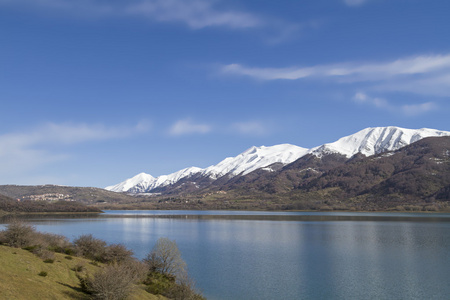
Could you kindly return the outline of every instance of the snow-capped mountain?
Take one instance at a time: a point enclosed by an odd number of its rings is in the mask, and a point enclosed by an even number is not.
[[[225,159],[216,165],[211,166],[203,170],[202,175],[207,176],[211,178],[216,179],[225,175],[233,176],[240,175],[245,175],[258,169],[264,168],[276,163],[287,164],[293,162],[307,153],[308,149],[288,144],[274,145],[276,146],[266,147],[265,146],[257,147],[253,146],[244,152],[235,157],[230,157]]]
[[[104,189],[117,192],[133,192],[144,191],[148,189],[151,183],[152,183],[157,179],[155,178],[149,174],[143,173],[141,173],[137,175],[120,183],[113,186],[109,186]]]
[[[194,174],[200,173],[203,169],[195,167],[189,167],[191,168],[186,168],[168,175],[163,175],[156,178],[150,175],[151,174],[141,173],[116,185],[106,187],[105,189],[116,192],[143,193],[147,191],[150,191],[156,188],[165,186],[173,184],[186,177],[190,177]]]
[[[116,192],[140,193],[149,192],[157,188],[173,185],[183,179],[194,178],[208,178],[213,181],[225,176],[229,178],[246,175],[256,170],[264,170],[271,171],[270,166],[276,163],[287,165],[309,153],[319,157],[330,154],[340,154],[349,158],[358,153],[368,156],[387,151],[394,151],[426,137],[450,136],[450,132],[424,128],[415,130],[396,127],[375,127],[364,129],[354,134],[342,138],[334,142],[309,149],[289,144],[284,144],[267,147],[253,147],[234,157],[228,157],[217,164],[204,169],[193,167],[187,168],[168,175],[163,175],[156,178],[146,173],[139,174],[116,185],[110,186],[104,189]]]
[[[349,158],[358,153],[364,154],[365,156],[369,156],[387,151],[394,151],[424,138],[428,137],[449,136],[450,132],[424,128],[416,130],[390,126],[392,127],[377,127],[364,129],[356,133],[342,138],[332,143],[321,145],[310,150],[310,153],[320,157],[325,154],[334,153],[341,154]]]
[[[168,175],[163,175],[156,178],[148,174],[143,173],[139,174],[116,185],[106,187],[105,189],[116,192],[142,193],[150,191],[154,189],[174,184],[183,178],[187,178],[196,175],[202,177],[210,178],[214,180],[226,175],[231,177],[239,175],[245,175],[255,170],[267,167],[275,163],[288,164],[294,161],[307,153],[308,149],[288,144],[283,144],[270,147],[260,146],[262,147],[252,147],[244,152],[235,157],[229,157],[225,159],[217,164],[204,169],[193,167],[187,168]]]

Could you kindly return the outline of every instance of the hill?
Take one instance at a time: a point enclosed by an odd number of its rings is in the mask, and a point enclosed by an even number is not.
[[[112,192],[101,188],[85,187],[76,187],[52,185],[26,186],[16,185],[0,185],[0,195],[17,200],[18,198],[22,202],[31,202],[34,200],[52,201],[59,200],[66,202],[75,202],[93,206],[100,203],[131,203],[136,201],[135,197],[125,194]]]
[[[11,213],[46,213],[50,212],[55,213],[99,213],[102,211],[97,208],[92,206],[87,206],[81,203],[75,201],[71,201],[51,200],[53,201],[37,200],[19,201],[3,195],[0,195],[0,215]]]
[[[0,246],[0,265],[2,266],[0,274],[0,299],[18,300],[65,299],[91,299],[81,291],[79,280],[73,270],[77,265],[83,265],[89,272],[95,272],[99,267],[90,264],[88,260],[77,257],[71,257],[70,261],[64,254],[55,253],[55,259],[54,263],[46,263],[40,258],[26,250],[4,246]],[[137,289],[130,299],[165,299],[162,297],[153,295],[142,289]],[[46,272],[47,276],[38,276],[42,272]]]

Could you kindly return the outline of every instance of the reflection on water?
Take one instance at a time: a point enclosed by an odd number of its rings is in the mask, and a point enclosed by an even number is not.
[[[123,243],[134,251],[137,257],[142,258],[148,253],[157,239],[163,236],[176,240],[193,276],[206,296],[211,299],[445,299],[450,293],[450,288],[447,283],[450,273],[450,214],[332,213],[300,213],[189,211],[110,211],[98,216],[78,216],[74,218],[53,216],[29,216],[28,220],[39,230],[63,234],[72,239],[81,234],[90,233],[111,243]]]

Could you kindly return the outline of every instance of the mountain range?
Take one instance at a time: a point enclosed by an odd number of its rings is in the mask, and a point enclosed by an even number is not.
[[[50,185],[34,186],[0,185],[0,215],[12,212],[75,211],[88,211],[78,203],[89,205],[94,212],[100,209],[190,209],[289,210],[402,211],[431,211],[450,212],[450,132],[430,129],[413,130],[395,127],[368,128],[330,143],[309,149],[287,144],[265,147],[253,147],[234,157],[226,158],[217,164],[204,169],[193,167],[156,178],[144,172],[107,189],[87,187],[77,187]],[[62,197],[60,201],[54,202],[55,196]]]
[[[253,147],[234,157],[228,157],[217,164],[203,169],[195,167],[186,168],[168,175],[163,175],[156,178],[146,173],[141,173],[120,183],[104,188],[109,191],[139,195],[149,193],[178,194],[182,192],[193,193],[213,189],[229,190],[235,188],[243,188],[251,182],[260,181],[258,191],[275,192],[285,191],[289,188],[274,185],[274,181],[269,181],[264,184],[266,178],[270,178],[287,176],[290,170],[295,170],[296,178],[299,178],[298,174],[302,174],[300,181],[294,184],[305,187],[307,183],[311,185],[311,179],[357,158],[369,157],[380,154],[391,155],[395,151],[428,137],[439,137],[450,136],[450,132],[426,128],[418,129],[408,129],[392,126],[367,128],[331,143],[321,145],[310,149],[288,144],[284,144],[267,147],[263,146]],[[288,176],[292,178],[292,174]]]

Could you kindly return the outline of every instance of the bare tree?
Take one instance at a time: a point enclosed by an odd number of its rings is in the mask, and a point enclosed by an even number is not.
[[[171,299],[180,300],[205,300],[196,289],[194,280],[188,275],[186,264],[181,257],[181,254],[175,241],[167,238],[159,238],[151,251],[144,260],[148,267],[149,272],[146,283],[149,287],[148,291],[159,293]]]
[[[144,261],[147,263],[151,272],[158,272],[168,276],[176,277],[186,273],[186,264],[182,258],[181,259],[181,254],[175,241],[167,238],[162,237],[157,240],[156,244],[148,255]]]

